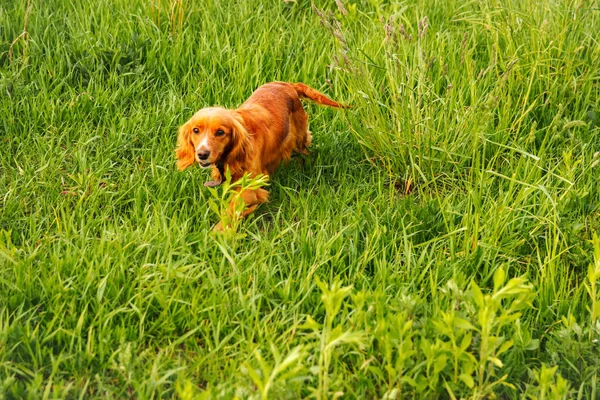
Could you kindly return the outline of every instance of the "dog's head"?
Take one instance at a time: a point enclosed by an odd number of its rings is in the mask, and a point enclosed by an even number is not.
[[[234,111],[221,108],[206,108],[198,111],[179,129],[178,144],[176,152],[178,170],[183,170],[195,162],[205,169],[215,165],[222,165],[234,162],[238,162],[248,153],[250,144],[248,134],[241,116]]]

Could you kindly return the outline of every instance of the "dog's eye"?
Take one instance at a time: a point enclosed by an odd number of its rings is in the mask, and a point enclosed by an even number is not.
[[[215,132],[215,136],[221,136],[225,134],[225,132],[221,129],[220,129]]]
[[[193,133],[196,134],[198,134],[199,133],[199,129],[196,127],[193,128]]]

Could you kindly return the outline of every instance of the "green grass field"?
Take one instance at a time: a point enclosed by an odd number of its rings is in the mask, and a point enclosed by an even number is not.
[[[1,0],[0,11],[0,398],[269,398],[273,399],[538,398],[600,399],[600,4],[593,0],[386,1],[382,0],[303,1],[67,0]],[[314,138],[311,156],[304,166],[296,160],[280,168],[269,184],[271,199],[241,225],[236,239],[210,233],[218,219],[208,206],[207,172],[195,167],[178,173],[174,156],[177,128],[199,108],[215,105],[237,107],[261,84],[274,80],[303,82],[354,108],[336,111],[306,103]]]

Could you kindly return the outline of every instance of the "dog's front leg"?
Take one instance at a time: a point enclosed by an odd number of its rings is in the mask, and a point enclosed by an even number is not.
[[[244,203],[244,209],[238,216],[237,204],[239,200],[235,198],[230,202],[228,214],[229,213],[230,220],[242,219],[253,212],[257,206],[264,202],[268,201],[268,192],[264,189],[261,188],[253,190],[245,190],[239,195]],[[222,231],[229,226],[223,226],[220,221],[214,228],[215,231]]]

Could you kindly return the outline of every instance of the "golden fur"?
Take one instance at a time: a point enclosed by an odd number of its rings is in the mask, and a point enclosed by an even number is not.
[[[293,152],[306,155],[311,142],[311,134],[308,130],[308,117],[299,98],[308,98],[319,104],[340,108],[345,106],[334,101],[312,88],[301,83],[272,82],[261,86],[238,109],[230,110],[218,107],[204,108],[195,113],[179,130],[176,153],[178,170],[182,170],[196,163],[205,168],[212,168],[211,175],[217,182],[207,183],[211,185],[220,183],[224,178],[222,171],[228,167],[232,175],[232,181],[236,181],[247,171],[251,175],[264,174],[269,176],[273,174],[282,161],[289,161]],[[258,204],[268,200],[268,192],[262,189],[243,192],[242,196],[248,207],[244,215],[251,213]]]

